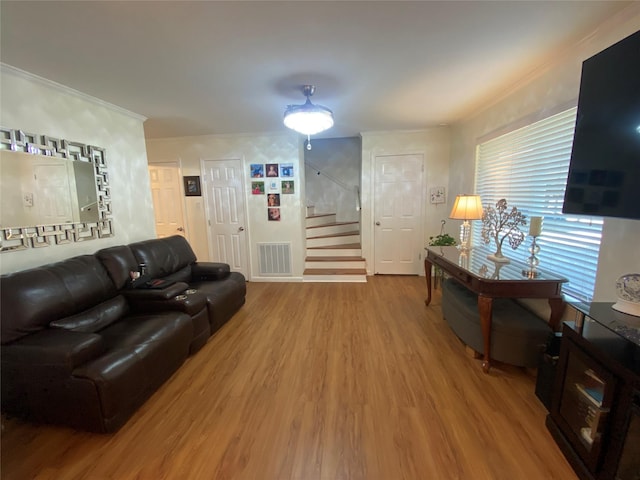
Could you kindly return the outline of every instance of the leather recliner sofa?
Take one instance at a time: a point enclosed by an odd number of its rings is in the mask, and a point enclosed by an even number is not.
[[[175,311],[144,313],[132,313],[127,299],[117,291],[99,260],[90,254],[37,268],[2,276],[0,282],[2,348],[1,353],[2,412],[37,422],[63,424],[80,429],[98,432],[116,431],[158,387],[175,372],[187,357],[193,334],[192,321],[186,313]]]
[[[176,282],[186,284],[190,290],[195,290],[206,297],[210,330],[211,335],[225,324],[245,302],[246,290],[246,281],[244,276],[237,272],[231,272],[228,264],[213,262],[198,262],[196,256],[188,242],[184,237],[177,235],[170,237],[146,240],[121,247],[114,247],[101,250],[95,254],[103,262],[115,284],[120,288],[125,288],[130,279],[129,271],[138,269],[139,264],[145,264],[148,277],[171,283]],[[149,292],[137,291],[127,293],[134,296],[145,295]]]
[[[61,424],[96,432],[112,432],[120,428],[145,400],[177,370],[189,354],[195,353],[245,302],[246,286],[243,274],[229,271],[229,266],[223,263],[199,262],[184,237],[170,237],[103,249],[93,255],[85,255],[0,277],[1,347],[1,403],[3,412],[37,422]],[[147,263],[150,279],[163,281],[158,288],[132,288],[130,272],[137,271],[139,263]]]

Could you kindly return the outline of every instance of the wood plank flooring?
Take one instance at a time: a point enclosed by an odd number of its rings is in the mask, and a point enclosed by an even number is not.
[[[89,434],[59,427],[31,425],[14,419],[5,420],[1,443],[1,478],[15,480],[128,479],[279,480],[432,480],[451,479],[496,480],[573,480],[577,479],[544,426],[545,410],[534,394],[535,376],[519,368],[497,365],[486,375],[441,318],[439,291],[429,307],[424,306],[425,284],[423,277],[375,276],[366,283],[248,283],[247,304],[138,411],[118,433],[110,435]]]

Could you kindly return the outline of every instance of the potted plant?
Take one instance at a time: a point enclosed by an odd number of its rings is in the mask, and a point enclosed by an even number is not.
[[[444,227],[447,221],[443,220],[441,222],[441,233],[438,235],[429,237],[429,246],[453,246],[458,245],[456,241],[453,237],[448,234],[444,232]],[[437,288],[440,279],[441,280],[443,276],[443,272],[438,266],[434,266],[434,287]]]

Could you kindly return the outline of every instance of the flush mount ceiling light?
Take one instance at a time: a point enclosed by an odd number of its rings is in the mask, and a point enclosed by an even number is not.
[[[315,91],[315,86],[311,85],[304,85],[302,91],[307,98],[306,102],[302,105],[288,105],[284,114],[284,124],[289,128],[307,136],[307,149],[311,150],[310,136],[326,130],[332,127],[334,123],[333,114],[331,110],[321,105],[314,104],[309,100]]]

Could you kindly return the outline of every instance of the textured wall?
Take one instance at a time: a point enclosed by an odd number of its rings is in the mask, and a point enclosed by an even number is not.
[[[312,150],[304,152],[305,164],[306,205],[311,205],[315,207],[315,213],[336,213],[337,221],[359,221],[359,213],[356,209],[357,194],[355,189],[360,187],[361,163],[361,140],[358,136],[349,138],[321,139],[312,139]]]
[[[86,253],[92,253],[101,248],[155,237],[155,229],[143,129],[144,118],[48,81],[3,65],[0,74],[0,101],[1,105],[0,122],[2,126],[79,142],[105,148],[110,179],[115,236],[107,238],[21,251],[11,251],[0,254],[0,272],[6,273],[32,267]]]
[[[582,62],[607,47],[640,29],[640,3],[636,2],[593,32],[571,50],[559,52],[555,62],[536,72],[529,78],[522,81],[491,106],[452,127],[451,168],[450,191],[473,191],[475,168],[475,149],[479,139],[516,128],[560,110],[577,104]],[[594,301],[615,301],[615,280],[623,273],[640,272],[640,221],[611,219],[605,219],[594,297]],[[450,209],[453,200],[450,196],[448,203]]]
[[[283,279],[260,277],[257,260],[257,244],[264,242],[290,242],[292,249],[292,276],[283,278],[288,281],[301,280],[304,267],[304,206],[301,199],[304,198],[304,175],[298,135],[292,134],[282,135],[239,135],[201,136],[166,139],[151,139],[147,141],[148,158],[150,162],[173,161],[180,162],[182,175],[202,175],[202,162],[207,160],[240,159],[244,165],[244,175],[246,212],[248,224],[245,231],[251,272],[249,278],[254,281],[271,280],[277,281]],[[281,221],[277,222],[267,221],[266,195],[252,195],[250,190],[251,180],[249,169],[250,164],[266,164],[269,163],[290,163],[294,165],[295,194],[281,195]],[[188,229],[187,236],[200,260],[209,260],[209,249],[204,197],[184,197]],[[277,178],[278,183],[283,179]],[[270,179],[262,178],[266,182]]]

